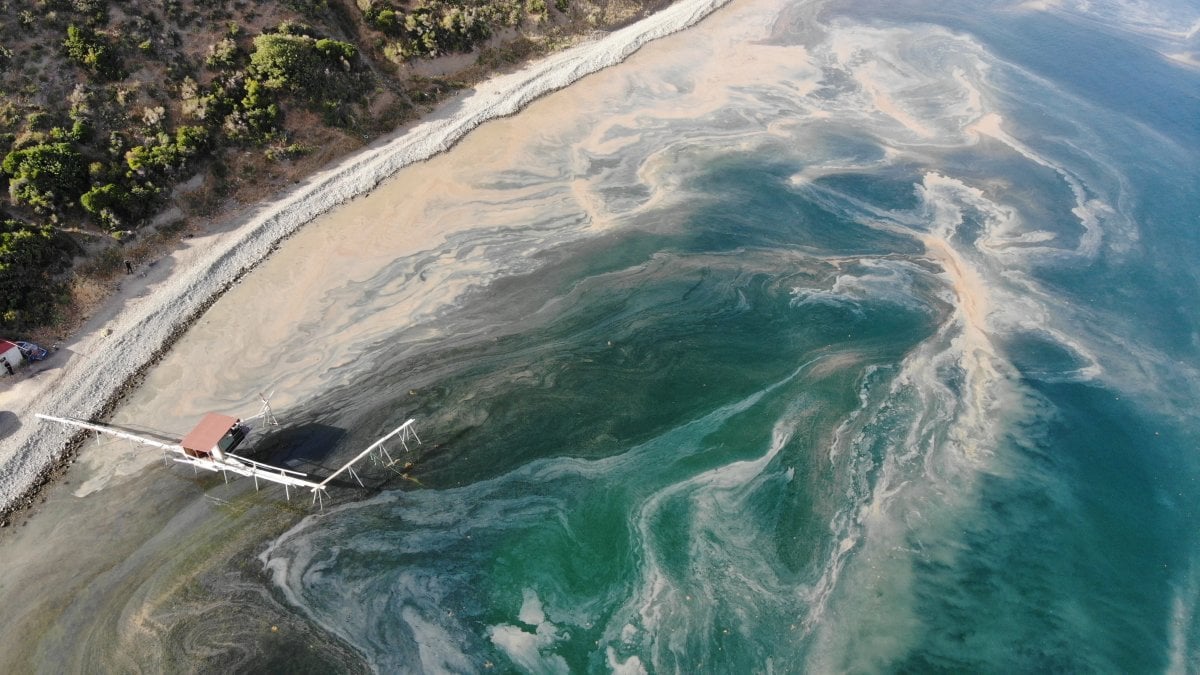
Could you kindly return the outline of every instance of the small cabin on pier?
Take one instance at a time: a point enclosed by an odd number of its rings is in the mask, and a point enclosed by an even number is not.
[[[247,434],[247,429],[237,418],[217,413],[208,413],[182,440],[180,444],[187,455],[196,458],[213,458],[219,460],[223,459],[224,453],[231,452],[244,440]]]

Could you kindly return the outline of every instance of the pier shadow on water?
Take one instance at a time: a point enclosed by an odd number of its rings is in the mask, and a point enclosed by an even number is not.
[[[309,422],[269,432],[250,449],[248,456],[257,461],[307,474],[307,479],[319,482],[331,475],[354,456],[348,452],[342,452],[349,436],[348,431],[343,428],[317,422]],[[381,462],[373,458],[368,458],[355,466],[355,470],[362,482],[361,486],[350,473],[343,473],[330,483],[330,487],[341,488],[377,490],[381,489],[397,477],[397,472],[381,467]]]
[[[347,434],[345,429],[321,423],[311,422],[267,432],[250,450],[252,459],[273,465],[307,473],[320,480],[337,469],[332,457],[339,445],[345,441]]]

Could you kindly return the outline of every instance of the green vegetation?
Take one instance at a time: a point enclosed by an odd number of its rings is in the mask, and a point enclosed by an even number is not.
[[[81,65],[96,77],[106,80],[114,80],[122,78],[121,62],[115,48],[108,42],[107,38],[89,29],[70,25],[67,29],[67,37],[63,44],[69,58]]]
[[[403,26],[403,36],[399,43],[400,54],[405,58],[436,56],[440,54],[469,51],[477,44],[488,38],[492,33],[491,23],[482,13],[471,8],[465,10],[461,7],[437,3],[432,5],[420,5],[406,16]],[[510,14],[501,18],[501,25],[509,25],[508,19],[519,17]]]
[[[161,236],[141,231],[169,205],[183,212],[173,223],[218,216],[231,200],[254,201],[421,112],[450,93],[490,73],[566,44],[570,35],[605,27],[603,0],[356,0],[353,4],[323,0],[165,0],[149,3],[96,0],[0,0],[0,12],[12,19],[0,25],[0,330],[21,330],[51,320],[70,283],[69,257],[86,243],[92,260],[76,267],[79,272],[103,276],[110,266],[91,263],[122,259]],[[406,63],[453,53],[473,53],[475,63],[444,77],[426,75]],[[172,194],[185,181],[189,189]]]
[[[435,57],[443,54],[472,52],[501,29],[521,26],[529,17],[539,22],[550,16],[545,0],[419,0],[406,11],[387,3],[360,3],[364,20],[368,25],[394,39],[387,52],[399,61]],[[569,8],[568,0],[555,0],[554,5],[558,12],[565,14]]]
[[[63,284],[55,280],[55,274],[65,269],[70,260],[70,244],[48,227],[36,227],[0,213],[0,329],[10,332],[22,330],[51,321],[63,291]]]
[[[182,126],[177,128],[173,138],[162,131],[154,139],[143,145],[135,146],[125,153],[125,159],[131,175],[145,176],[172,177],[181,172],[187,165],[188,160],[205,150],[208,142],[207,131],[201,126]]]
[[[50,144],[43,143],[11,152],[5,157],[1,166],[8,177],[10,194],[16,202],[29,205],[38,213],[54,212],[66,202],[76,199],[86,187],[86,171],[82,156],[69,142],[59,142]]]
[[[101,225],[110,230],[119,230],[125,219],[129,218],[133,212],[131,196],[121,185],[110,183],[106,183],[93,187],[80,198],[81,205],[88,213],[92,214]]]
[[[259,35],[253,41],[255,49],[251,55],[249,73],[269,88],[310,96],[318,95],[314,88],[331,86],[338,87],[352,69],[351,63],[357,56],[357,49],[351,44],[329,39],[315,39],[309,35],[281,33]]]
[[[239,50],[236,42],[228,36],[217,43],[210,46],[205,61],[205,65],[209,68],[215,70],[221,70],[232,69],[237,65],[239,58]]]
[[[246,93],[241,106],[248,112],[264,110],[266,117],[274,117],[270,101],[272,96],[278,94],[292,95],[324,114],[326,124],[341,126],[349,122],[347,104],[357,102],[371,83],[356,67],[358,52],[352,44],[326,38],[319,39],[305,33],[281,32],[260,35],[253,40],[254,48],[247,71]],[[307,27],[282,27],[294,31],[308,31]]]

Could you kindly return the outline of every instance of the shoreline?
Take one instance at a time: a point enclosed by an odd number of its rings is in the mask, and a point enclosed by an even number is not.
[[[31,416],[38,412],[92,419],[110,414],[147,369],[154,365],[204,312],[245,274],[269,256],[282,241],[315,218],[373,189],[400,169],[449,150],[470,131],[492,119],[513,115],[538,97],[563,88],[592,73],[617,64],[649,42],[692,26],[730,0],[681,0],[640,21],[593,40],[583,42],[529,64],[514,72],[495,76],[446,103],[423,120],[317,172],[273,201],[247,206],[213,237],[215,246],[184,267],[166,272],[146,298],[119,308],[95,338],[103,343],[89,353],[79,352],[52,372],[40,372],[39,390],[13,410],[21,425],[0,443],[0,523],[11,526],[13,518],[36,506],[39,494],[58,479],[73,462],[79,447],[90,434],[42,424]],[[109,298],[105,305],[122,299]]]

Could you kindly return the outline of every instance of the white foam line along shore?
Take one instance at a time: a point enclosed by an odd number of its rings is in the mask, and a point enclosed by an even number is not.
[[[539,96],[564,87],[589,74],[622,61],[646,43],[691,26],[730,0],[682,0],[630,26],[539,60],[517,72],[489,79],[463,100],[458,110],[450,115],[436,116],[382,145],[362,151],[308,179],[306,183],[244,223],[203,258],[159,285],[147,300],[131,306],[113,320],[104,347],[72,359],[39,393],[20,403],[20,428],[0,443],[0,509],[7,508],[32,489],[41,473],[61,455],[74,431],[38,424],[32,413],[40,412],[89,418],[97,414],[118,388],[148,365],[177,332],[240,275],[264,259],[278,242],[317,216],[372,188],[401,168],[446,150],[471,130],[490,119],[511,115]]]

